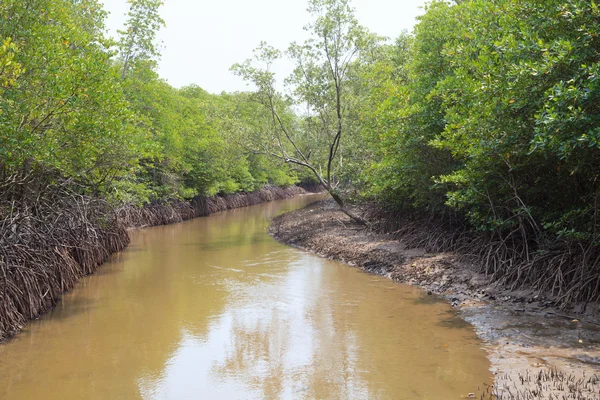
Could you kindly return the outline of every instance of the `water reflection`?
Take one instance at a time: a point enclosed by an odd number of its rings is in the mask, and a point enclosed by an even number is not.
[[[449,306],[416,290],[280,245],[267,236],[268,217],[310,201],[307,197],[227,212],[172,226],[152,228],[135,233],[130,249],[114,257],[98,274],[86,279],[47,317],[33,323],[14,341],[0,347],[0,398],[91,399],[405,399],[458,399],[489,380],[488,363],[471,328],[458,319]]]

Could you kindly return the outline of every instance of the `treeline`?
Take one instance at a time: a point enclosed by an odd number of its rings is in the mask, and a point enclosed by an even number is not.
[[[412,33],[402,35],[393,46],[386,47],[386,56],[371,64],[365,77],[373,83],[366,101],[362,139],[368,141],[373,163],[362,177],[363,194],[384,202],[405,214],[424,214],[453,219],[479,233],[471,244],[461,242],[466,251],[479,254],[488,272],[516,286],[523,285],[553,293],[561,300],[600,300],[600,227],[598,218],[600,194],[600,9],[593,1],[570,0],[526,1],[494,0],[466,0],[461,2],[431,1]]]
[[[78,193],[101,197],[118,206],[124,203],[141,204],[169,199],[190,199],[195,196],[258,190],[265,185],[289,185],[298,181],[298,175],[288,167],[263,156],[249,153],[236,140],[228,140],[229,128],[236,121],[241,95],[212,95],[195,86],[175,89],[159,78],[155,71],[158,54],[154,36],[163,24],[159,12],[160,0],[131,1],[128,20],[117,42],[105,36],[104,20],[106,15],[100,3],[94,0],[73,1],[51,0],[4,1],[0,7],[0,157],[0,185],[4,199],[21,200],[29,190],[33,198],[41,188],[33,184],[19,184],[37,176],[46,183],[69,182]]]

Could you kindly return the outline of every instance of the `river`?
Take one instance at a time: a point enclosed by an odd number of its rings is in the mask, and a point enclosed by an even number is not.
[[[133,231],[130,248],[114,256],[95,275],[85,278],[47,316],[32,322],[13,340],[0,346],[0,398],[13,400],[28,399],[329,399],[461,399],[492,382],[488,359],[472,327],[461,320],[450,306],[435,296],[428,296],[420,290],[282,245],[266,234],[270,217],[313,201],[315,196],[305,196],[221,213],[173,225]]]

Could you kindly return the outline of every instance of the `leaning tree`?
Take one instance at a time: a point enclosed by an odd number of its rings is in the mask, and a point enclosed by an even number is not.
[[[337,203],[342,211],[359,223],[366,224],[365,220],[348,208],[338,188],[340,183],[336,177],[343,166],[343,140],[349,133],[348,117],[351,105],[352,71],[353,65],[361,62],[361,56],[376,45],[377,37],[358,24],[348,0],[310,0],[308,10],[315,20],[305,28],[311,35],[303,44],[292,43],[285,53],[295,64],[294,72],[285,80],[287,95],[276,90],[275,75],[271,69],[273,63],[281,57],[283,53],[263,42],[254,52],[253,58],[232,67],[233,72],[255,86],[256,90],[253,94],[253,99],[261,104],[269,119],[269,125],[245,136],[246,144],[253,151],[269,155],[289,163],[298,165],[309,169]],[[296,114],[296,118],[290,118],[290,109]]]

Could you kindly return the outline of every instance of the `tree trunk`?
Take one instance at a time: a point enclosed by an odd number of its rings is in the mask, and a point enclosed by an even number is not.
[[[364,226],[368,226],[370,225],[367,220],[348,209],[343,199],[330,187],[325,187],[331,196],[338,205],[341,211],[351,218],[356,222]]]

